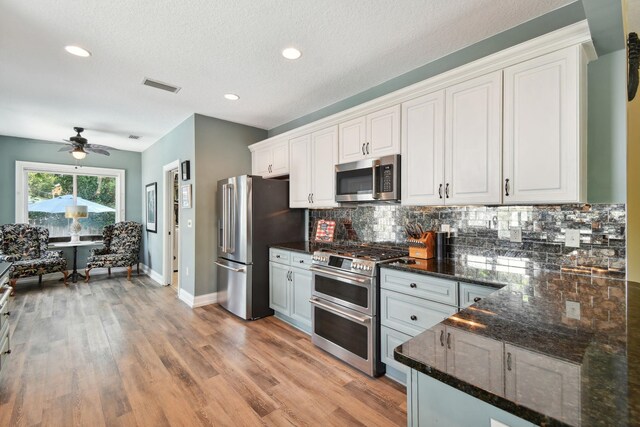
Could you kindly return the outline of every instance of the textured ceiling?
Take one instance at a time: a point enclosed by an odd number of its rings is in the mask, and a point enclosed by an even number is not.
[[[1,0],[0,5],[0,134],[56,141],[72,136],[72,126],[84,126],[90,142],[141,152],[194,112],[267,129],[274,127],[358,93],[457,50],[572,2],[572,0],[350,0],[214,0],[84,0]],[[140,85],[145,76],[182,87],[177,95]],[[94,53],[88,60],[72,56],[62,49],[67,44],[79,44]],[[299,61],[287,61],[279,52],[291,44],[304,52]],[[234,103],[223,99],[223,93],[234,92],[242,98]],[[135,142],[126,138],[130,133],[143,137]]]
[[[635,32],[640,33],[640,0],[627,0],[628,25],[628,30],[631,32]]]

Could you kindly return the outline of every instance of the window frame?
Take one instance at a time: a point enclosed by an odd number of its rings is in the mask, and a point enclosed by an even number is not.
[[[15,205],[15,223],[28,223],[28,173],[33,172],[56,173],[70,175],[85,175],[115,178],[116,192],[116,214],[115,221],[117,222],[125,220],[125,198],[126,194],[125,177],[125,169],[119,169],[70,165],[46,163],[21,161],[16,161],[15,176],[15,188],[16,192]],[[77,192],[76,185],[74,185],[73,194],[75,199]]]

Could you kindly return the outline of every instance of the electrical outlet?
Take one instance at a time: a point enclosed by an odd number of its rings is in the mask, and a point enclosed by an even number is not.
[[[515,227],[510,229],[510,242],[522,243],[522,229],[519,227]]]
[[[448,224],[441,224],[441,231],[444,232],[450,232],[450,225]]]
[[[491,427],[510,427],[508,425],[496,420],[492,418],[491,417],[490,426]]]
[[[566,304],[566,316],[569,318],[573,319],[580,320],[580,304],[579,302],[569,301],[567,299]]]
[[[568,247],[572,247],[579,248],[580,246],[580,230],[578,229],[567,229],[565,232],[565,246]]]

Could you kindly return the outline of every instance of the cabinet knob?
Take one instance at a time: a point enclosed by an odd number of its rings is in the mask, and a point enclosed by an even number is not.
[[[4,313],[5,316],[9,317],[11,312],[10,311],[6,311],[8,312]]]
[[[410,318],[412,321],[416,321],[417,320],[417,316],[415,315],[411,315]]]
[[[477,297],[476,297],[472,300],[476,303],[478,302],[483,298]]]
[[[11,349],[10,349],[6,351],[5,350],[4,354],[10,354],[11,353]]]
[[[280,258],[280,255],[276,255],[276,258]]]
[[[410,283],[410,288],[415,288],[417,287],[416,283]]]
[[[304,262],[304,260],[299,260],[299,263],[303,264]]]

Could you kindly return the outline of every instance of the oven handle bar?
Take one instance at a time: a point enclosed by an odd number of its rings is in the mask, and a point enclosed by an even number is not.
[[[371,322],[371,318],[367,317],[356,316],[345,312],[333,307],[334,306],[321,302],[316,298],[312,298],[308,301],[312,304],[320,307],[335,314],[358,322],[364,324]]]
[[[360,278],[352,276],[339,273],[333,270],[327,270],[320,268],[316,266],[311,266],[310,271],[314,272],[319,273],[326,277],[337,277],[343,279],[360,283],[366,283],[371,281],[369,280]]]

